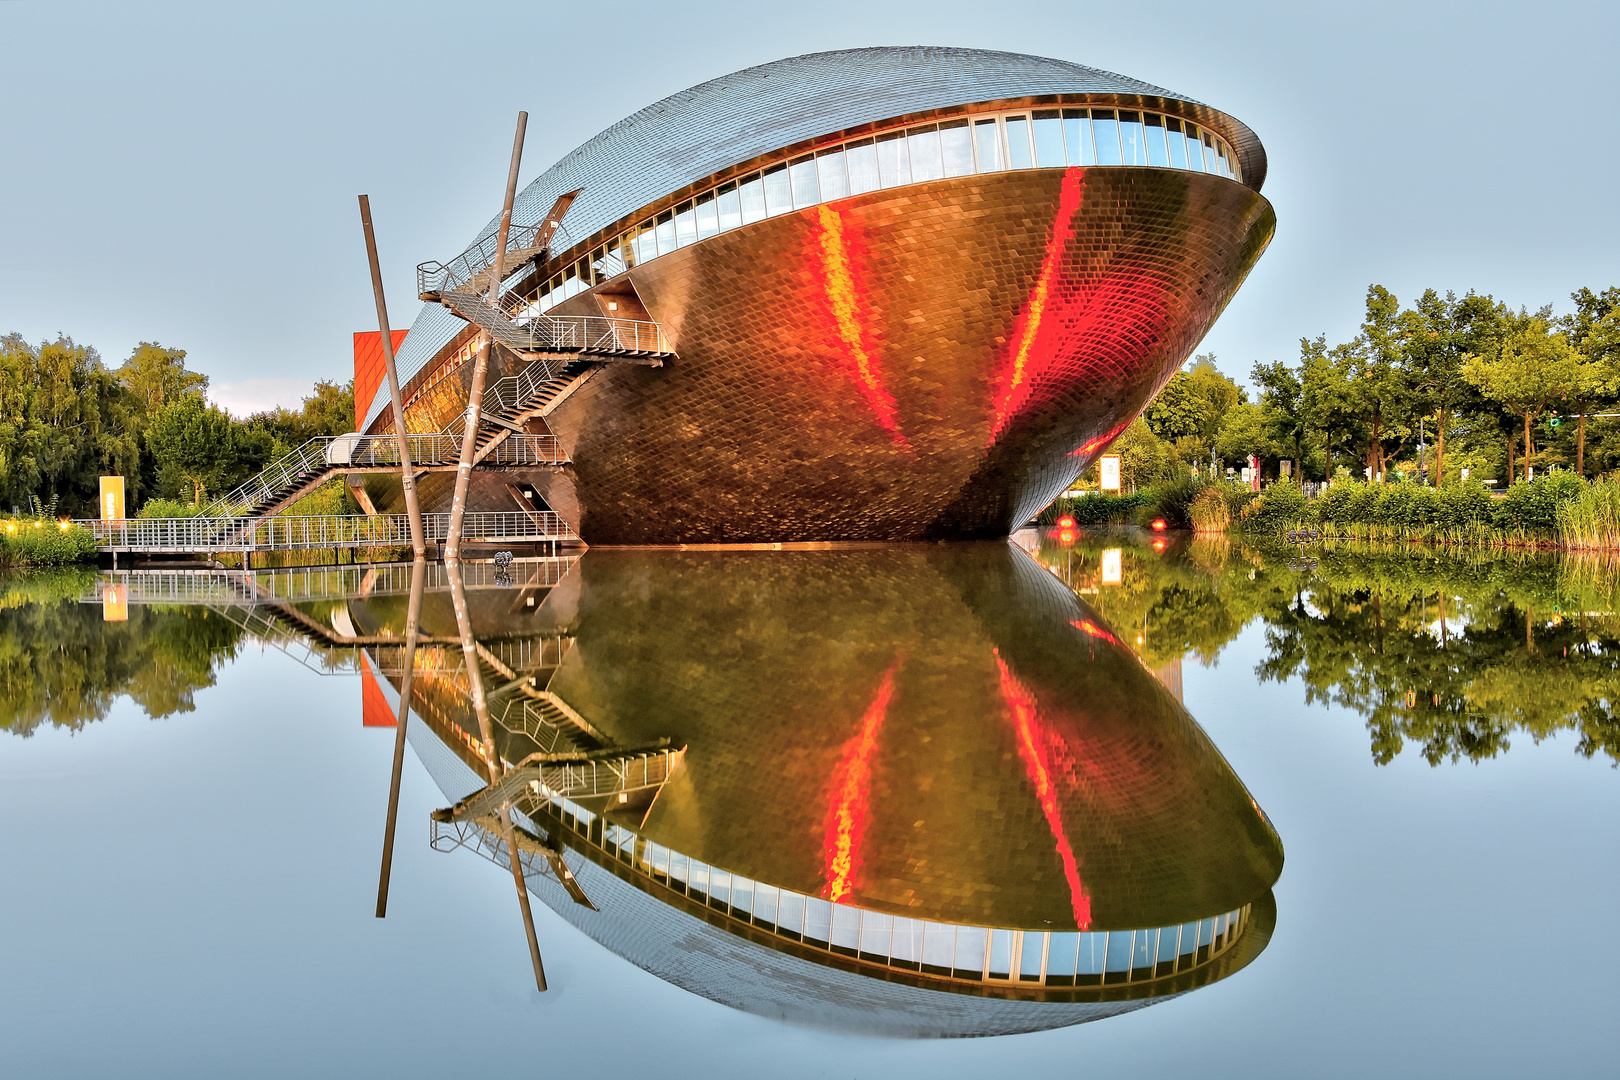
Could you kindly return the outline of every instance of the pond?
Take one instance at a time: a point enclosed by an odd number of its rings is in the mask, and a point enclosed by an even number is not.
[[[852,546],[810,551],[606,550],[516,562],[16,575],[0,581],[0,783],[7,820],[0,1073],[19,1076],[462,1075],[472,1067],[539,1071],[653,1067],[666,1075],[931,1076],[1125,1069],[1144,1075],[1610,1075],[1620,747],[1620,566],[1600,561],[1370,545],[1251,546],[1127,530],[1021,533],[1008,543]],[[412,681],[386,919],[374,918],[406,659]],[[525,906],[545,970],[542,995],[525,936]],[[520,905],[511,867],[515,851],[527,888]]]

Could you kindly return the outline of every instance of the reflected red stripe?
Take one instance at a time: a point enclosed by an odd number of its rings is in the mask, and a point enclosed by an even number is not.
[[[1064,828],[1053,774],[1060,772],[1061,742],[1053,737],[1039,719],[1038,704],[1032,692],[1014,676],[996,649],[995,654],[1000,673],[1000,691],[1016,734],[1020,754],[1027,773],[1034,785],[1039,803],[1055,841],[1057,853],[1070,891],[1072,908],[1078,930],[1088,930],[1091,920],[1090,901],[1079,876],[1078,862]]]
[[[1087,620],[1074,620],[1070,624],[1090,636],[1102,639],[1116,645],[1122,644],[1116,636]]]
[[[894,678],[899,665],[897,660],[885,674],[872,701],[863,716],[857,734],[845,744],[833,776],[831,800],[825,826],[824,852],[825,864],[823,898],[837,902],[845,899],[853,892],[863,861],[861,847],[868,822],[872,761],[881,727],[894,690]]]
[[[898,447],[910,449],[900,428],[895,401],[883,383],[862,317],[862,308],[852,269],[859,246],[857,239],[847,233],[842,218],[835,210],[824,204],[815,208],[815,248],[822,264],[820,275],[837,335],[848,351],[857,388],[877,421],[889,434]]]

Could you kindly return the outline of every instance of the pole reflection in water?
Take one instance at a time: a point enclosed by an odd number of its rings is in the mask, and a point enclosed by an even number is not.
[[[447,560],[445,565],[450,584],[457,631],[462,644],[469,697],[475,714],[482,743],[482,751],[492,789],[498,784],[503,774],[502,760],[496,742],[483,684],[480,650],[473,634],[460,560]],[[510,804],[503,801],[496,809],[500,828],[505,840],[522,916],[537,989],[543,993],[547,986],[514,826],[510,818]]]
[[[1107,1017],[1222,979],[1254,960],[1269,940],[1283,849],[1268,820],[1203,732],[1094,609],[1015,546],[994,543],[801,552],[589,551],[543,595],[509,603],[510,590],[468,591],[449,574],[465,677],[418,680],[411,743],[453,806],[434,814],[435,847],[468,846],[512,868],[516,879],[595,940],[663,979],[743,1010],[821,1026],[916,1036],[984,1035],[1054,1027]],[[371,634],[388,613],[360,599],[349,608]],[[480,668],[505,681],[487,690]],[[553,653],[522,642],[556,641]]]
[[[393,753],[390,789],[375,917],[384,918],[386,914],[399,800],[414,671],[416,663],[420,617],[426,572],[425,557],[419,554],[412,563],[411,583],[406,619],[405,642],[400,662],[399,706]]]

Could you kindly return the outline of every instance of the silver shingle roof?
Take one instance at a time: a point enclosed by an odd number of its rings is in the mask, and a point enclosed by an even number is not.
[[[980,102],[1052,94],[1123,94],[1200,104],[1187,97],[1135,79],[1065,61],[1013,53],[944,47],[878,47],[807,54],[745,69],[676,93],[621,120],[565,156],[515,197],[514,224],[535,224],[563,192],[582,189],[551,248],[554,255],[644,206],[728,167],[809,139],[900,116]],[[401,380],[409,381],[466,323],[433,303],[421,310],[397,358]],[[1199,113],[1221,118],[1242,159],[1245,180],[1257,189],[1264,174],[1263,152],[1251,131],[1224,115],[1200,106]],[[367,414],[368,425],[388,400],[378,393]],[[478,236],[495,231],[497,217]]]

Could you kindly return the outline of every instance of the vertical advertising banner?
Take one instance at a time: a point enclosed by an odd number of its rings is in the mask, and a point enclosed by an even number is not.
[[[1101,553],[1101,583],[1107,585],[1116,585],[1122,583],[1122,548],[1108,548]]]
[[[1119,492],[1121,488],[1121,458],[1117,455],[1104,455],[1099,459],[1100,489],[1105,492]]]
[[[118,521],[125,519],[125,478],[121,476],[101,476],[100,481],[100,518],[105,521]]]

